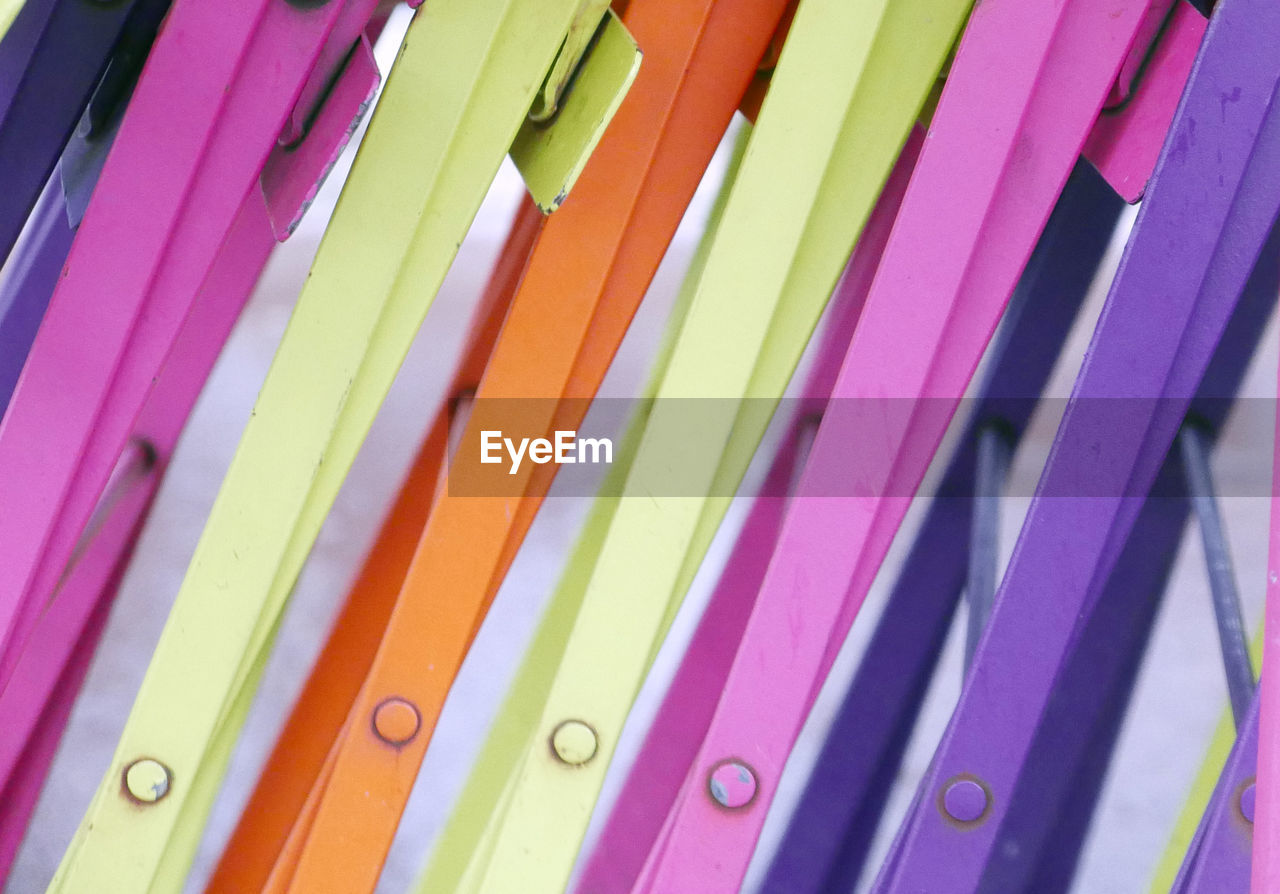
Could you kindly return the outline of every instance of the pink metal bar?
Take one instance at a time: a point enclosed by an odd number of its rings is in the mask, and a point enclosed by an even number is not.
[[[261,193],[255,190],[247,196],[231,234],[178,337],[173,354],[142,411],[133,434],[134,450],[145,455],[146,464],[140,468],[127,457],[121,464],[128,479],[106,489],[109,497],[119,495],[114,505],[101,507],[101,524],[91,527],[61,582],[49,596],[0,696],[0,716],[5,717],[5,735],[0,738],[0,795],[6,806],[0,813],[0,879],[7,871],[52,758],[134,543],[190,411],[275,242]]]
[[[1280,659],[1280,600],[1280,411],[1278,411],[1271,489],[1271,512],[1264,634],[1263,673],[1260,678],[1258,696],[1260,703],[1251,890],[1257,894],[1280,890],[1280,687],[1276,686],[1277,673],[1273,670],[1268,677],[1267,669]],[[1280,409],[1280,396],[1276,403]]]
[[[134,455],[121,460],[102,497],[93,508],[52,590],[42,593],[24,647],[16,648],[10,674],[0,685],[0,710],[6,718],[6,735],[0,739],[0,794],[7,808],[0,814],[0,879],[8,871],[135,542],[187,417],[234,323],[247,300],[277,239],[287,238],[346,142],[376,89],[378,77],[366,39],[361,39],[347,59],[346,67],[300,145],[288,153],[274,152],[268,162],[269,184],[252,186],[244,197],[228,235],[177,334],[165,365],[148,390],[129,439],[135,446]],[[141,454],[147,461],[140,471],[133,460]],[[274,219],[283,218],[289,225],[277,228]]]
[[[634,883],[678,792],[680,782],[710,724],[712,715],[776,541],[786,503],[782,496],[805,460],[804,440],[824,411],[846,349],[856,325],[924,137],[919,128],[910,137],[867,224],[834,295],[830,320],[786,436],[771,466],[700,623],[578,885],[580,892],[626,891]]]
[[[637,888],[646,891],[731,891],[739,887],[791,746],[939,443],[1022,270],[1140,27],[1147,3],[1070,0],[1062,3],[983,3],[976,6],[953,65],[925,145],[803,476],[711,726]]]
[[[332,0],[320,9],[303,9],[279,0],[179,0],[172,10],[145,67],[4,421],[0,425],[0,505],[17,508],[0,516],[0,682],[12,672],[75,547],[219,251],[328,41],[337,39],[334,25],[367,19],[375,0]],[[341,36],[348,46],[360,35]]]
[[[1131,59],[1142,63],[1142,67],[1131,73],[1132,87],[1122,105],[1104,110],[1085,143],[1084,153],[1122,198],[1131,203],[1138,201],[1145,191],[1208,23],[1206,18],[1187,3],[1177,0],[1150,48],[1131,53]]]
[[[0,881],[8,875],[47,774],[109,612],[111,601],[123,575],[156,486],[157,470],[146,460],[140,447],[122,462],[130,482],[120,482],[125,488],[99,535],[88,541],[32,637],[32,645],[20,661],[0,700],[10,719],[0,746],[1,798],[5,806],[0,813]]]

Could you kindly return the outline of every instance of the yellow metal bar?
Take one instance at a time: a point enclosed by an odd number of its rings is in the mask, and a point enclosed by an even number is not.
[[[467,890],[474,886],[463,879],[484,862],[481,840],[490,816],[501,810],[505,794],[511,789],[512,768],[516,766],[538,714],[554,664],[546,658],[563,654],[566,639],[619,502],[612,494],[620,492],[637,450],[646,417],[643,410],[655,396],[687,314],[750,133],[750,126],[744,124],[736,134],[733,153],[701,238],[672,309],[637,416],[631,419],[603,483],[602,495],[596,497],[545,614],[447,824],[435,844],[428,864],[418,883],[418,893]]]
[[[581,0],[579,8],[571,22],[561,48],[544,81],[536,94],[529,111],[529,120],[540,123],[549,121],[558,113],[560,101],[567,90],[602,20],[608,14],[609,0]]]
[[[551,213],[564,201],[636,76],[641,62],[642,53],[620,19],[608,10],[595,38],[574,78],[572,92],[560,97],[556,114],[548,120],[536,121],[530,117],[521,128],[511,148],[511,156],[535,202],[544,213]]]
[[[174,605],[112,762],[50,889],[59,894],[136,894],[179,891],[291,588],[343,479],[441,282],[577,11],[577,0],[431,0],[416,14],[390,78]],[[122,781],[140,758],[160,764],[168,780],[162,798],[136,802]]]
[[[968,11],[963,0],[802,0],[691,304],[628,473],[624,493],[642,498],[620,500],[607,524],[592,567],[572,570],[578,593],[558,597],[520,674],[523,719],[502,718],[497,729],[519,740],[515,765],[501,772],[500,808],[488,817],[485,831],[464,836],[479,842],[457,891],[563,891],[627,712],[668,624],[740,480],[859,233]],[[579,720],[596,731],[596,756],[581,766],[560,762],[548,744],[554,730],[566,720]],[[667,496],[673,467],[686,483],[688,496]],[[681,443],[704,445],[673,461]],[[705,398],[692,413],[680,398]],[[451,890],[428,881],[427,890]],[[704,447],[724,443],[721,454]]]
[[[21,10],[24,0],[0,0],[0,39],[3,39],[17,14]]]

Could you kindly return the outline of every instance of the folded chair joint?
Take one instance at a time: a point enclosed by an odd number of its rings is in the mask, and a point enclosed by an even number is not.
[[[604,0],[583,1],[511,147],[510,155],[538,208],[547,215],[563,204],[637,75],[642,53],[626,27]]]
[[[288,124],[281,141],[270,153],[260,177],[261,187],[277,241],[285,241],[295,231],[342,153],[361,124],[377,92],[381,78],[368,38],[363,32],[351,46],[339,67],[321,92],[317,101],[303,118],[301,128],[290,138],[292,123]]]
[[[574,83],[583,61],[607,23],[609,12],[609,0],[583,0],[566,34],[565,40],[531,106],[528,118],[533,122],[546,123],[556,116],[560,108],[560,103]]]
[[[1119,72],[1114,85],[1101,111],[1103,115],[1117,115],[1128,106],[1144,83],[1158,50],[1169,34],[1182,0],[1153,0],[1146,12],[1146,20]]]

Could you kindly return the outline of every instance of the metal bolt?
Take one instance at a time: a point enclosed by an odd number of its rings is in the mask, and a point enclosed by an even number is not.
[[[721,761],[714,766],[708,776],[708,788],[713,799],[722,806],[731,809],[738,809],[746,806],[752,802],[757,794],[758,784],[754,771],[744,763],[730,759]]]
[[[141,758],[133,762],[126,767],[123,774],[124,783],[127,794],[138,803],[147,804],[155,803],[165,797],[170,789],[172,776],[168,768],[156,760],[149,758]]]
[[[983,817],[989,807],[989,796],[985,786],[971,778],[956,778],[946,784],[942,799],[942,806],[946,814],[953,820],[964,823],[976,822]]]
[[[593,728],[583,721],[571,719],[560,723],[551,733],[551,748],[556,757],[564,763],[573,766],[579,766],[585,764],[593,758],[598,750],[598,738]]]
[[[394,746],[402,746],[413,740],[421,729],[421,716],[415,705],[401,697],[390,697],[381,702],[375,709],[373,715],[373,729],[377,736],[387,743]]]
[[[1250,782],[1241,792],[1239,798],[1239,805],[1240,811],[1245,820],[1251,824],[1254,823],[1256,792],[1256,783]]]

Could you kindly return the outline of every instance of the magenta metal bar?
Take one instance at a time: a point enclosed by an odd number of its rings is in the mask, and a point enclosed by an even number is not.
[[[61,563],[36,592],[36,611],[28,610],[23,638],[11,640],[5,679],[0,684],[0,709],[6,718],[6,736],[0,739],[0,786],[7,808],[0,817],[0,877],[8,869],[101,630],[101,626],[166,465],[194,401],[277,239],[288,235],[273,228],[273,213],[285,213],[295,223],[299,209],[270,205],[271,196],[309,195],[349,136],[354,110],[362,107],[377,77],[367,58],[359,71],[365,90],[330,95],[356,96],[355,103],[328,103],[295,151],[282,154],[274,165],[272,191],[252,185],[242,197],[224,241],[215,245],[209,271],[191,296],[189,313],[170,319],[177,327],[170,350],[150,357],[159,365],[144,384],[136,367],[124,388],[142,402],[135,413],[111,416],[108,428],[122,432],[126,453],[112,477],[98,485],[92,504],[82,476],[75,480],[78,517],[75,521],[76,539],[47,561]],[[67,186],[78,209],[99,167],[91,152],[77,157]],[[205,250],[215,234],[202,231],[193,235],[189,249]],[[140,451],[147,460],[140,474],[129,459]],[[83,341],[89,334],[76,332],[68,325],[64,338]],[[107,455],[100,440],[92,442],[102,463]],[[0,443],[10,431],[8,418],[0,432]],[[356,49],[367,55],[369,46],[361,39]],[[88,225],[100,191],[90,203]],[[135,331],[125,343],[134,350]],[[70,531],[63,507],[63,531]],[[179,211],[190,217],[199,207]],[[134,470],[122,478],[121,468]]]
[[[123,460],[124,479],[107,489],[91,527],[85,532],[0,693],[0,716],[6,717],[5,734],[0,740],[0,793],[7,808],[0,812],[0,879],[7,872],[53,755],[132,549],[189,413],[276,240],[260,193],[252,192],[246,199],[236,223],[177,340],[176,349],[144,407],[131,437],[132,453],[144,457],[142,466]]]
[[[53,591],[152,388],[235,220],[331,39],[349,47],[360,35],[350,22],[367,20],[374,0],[333,0],[313,10],[277,0],[179,0],[170,14],[145,67],[0,430],[0,504],[20,509],[0,515],[0,680],[11,672],[39,617],[39,606]]]

